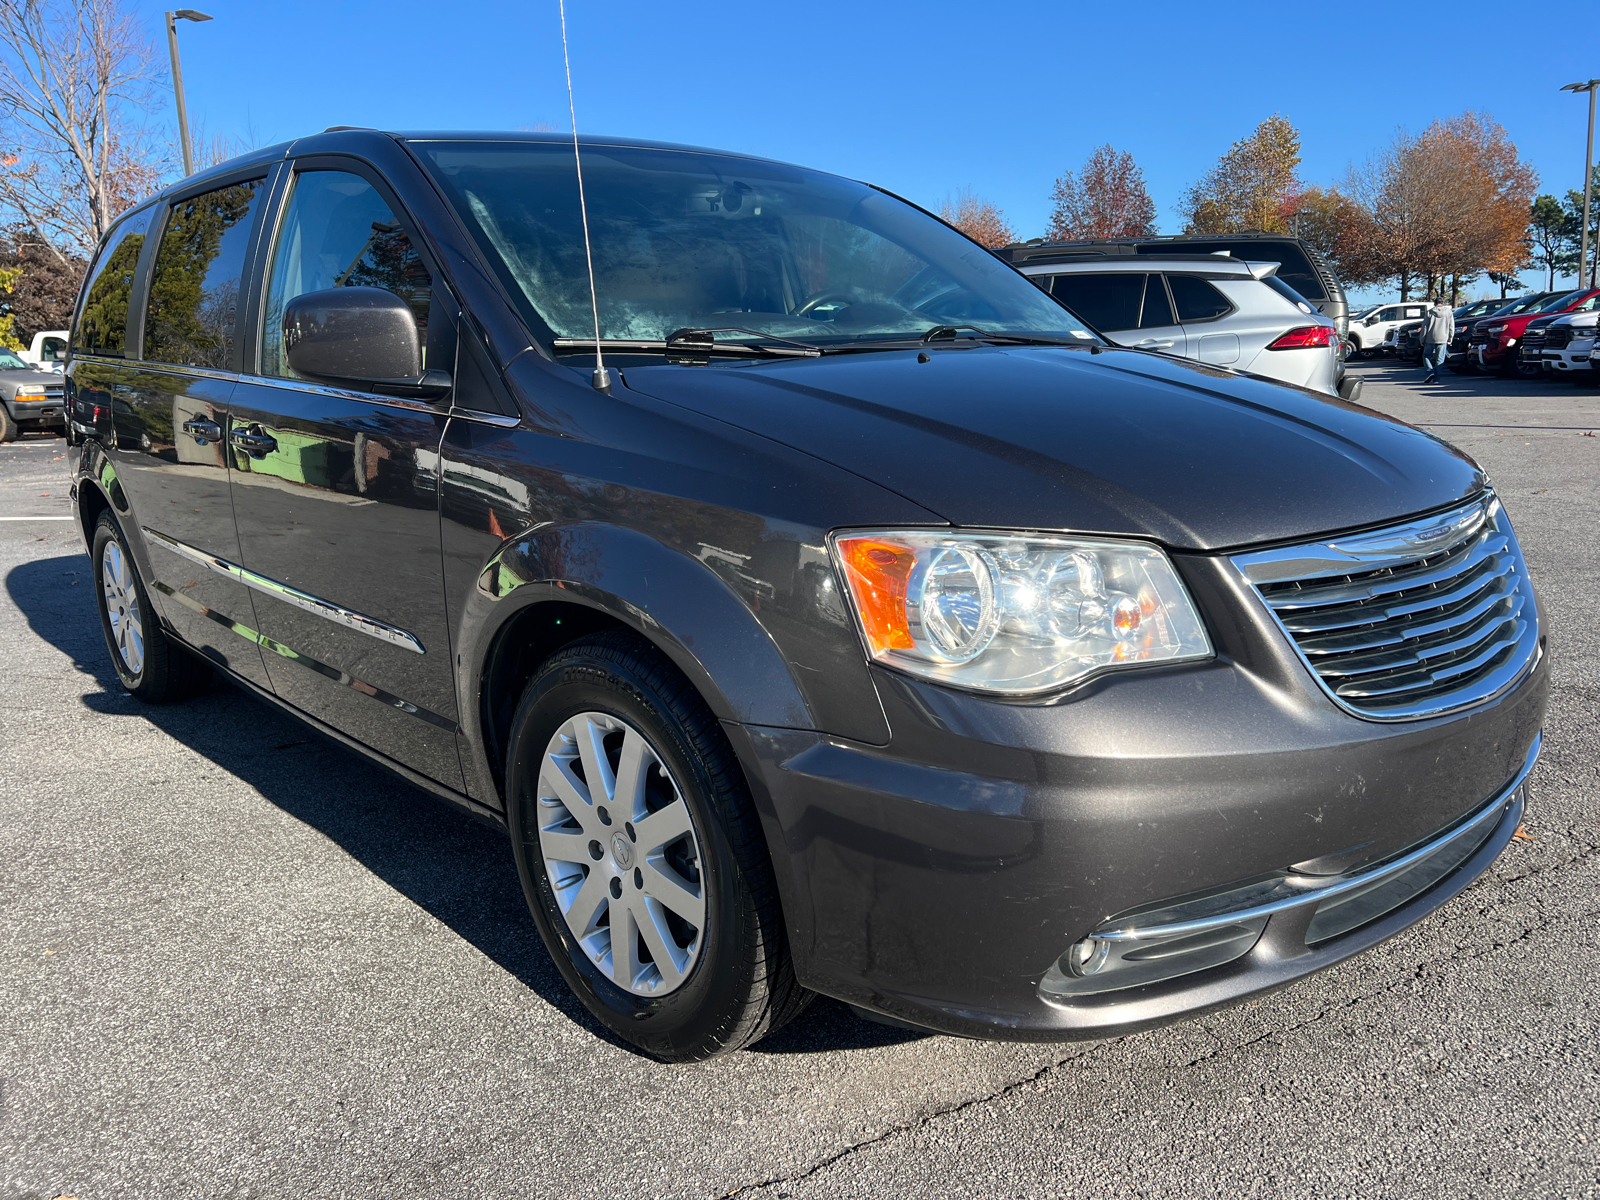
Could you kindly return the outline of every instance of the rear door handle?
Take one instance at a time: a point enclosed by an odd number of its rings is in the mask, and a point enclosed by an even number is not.
[[[1166,340],[1147,339],[1135,344],[1135,348],[1152,349],[1170,349],[1175,345],[1175,341],[1170,339]]]
[[[251,425],[244,428],[236,427],[232,430],[231,437],[234,446],[244,451],[253,458],[261,458],[277,449],[278,444],[272,436],[264,431],[260,425]]]
[[[215,422],[204,418],[185,421],[181,427],[183,432],[191,436],[196,441],[197,445],[204,446],[211,442],[221,441],[222,435],[222,428]]]

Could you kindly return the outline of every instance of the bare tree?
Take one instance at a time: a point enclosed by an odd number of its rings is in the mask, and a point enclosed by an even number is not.
[[[1155,232],[1155,207],[1146,187],[1143,173],[1128,152],[1118,152],[1107,143],[1095,149],[1077,174],[1067,169],[1056,181],[1052,192],[1053,210],[1047,238],[1052,241],[1149,236]]]
[[[154,136],[146,121],[154,99],[152,84],[160,72],[138,18],[115,0],[0,0],[0,165],[0,223],[26,229],[63,262],[75,254],[89,255],[121,211],[154,189],[162,173]]]
[[[1015,232],[998,207],[991,202],[978,197],[968,189],[959,190],[953,200],[948,200],[940,207],[940,217],[983,246],[993,250],[1016,241]]]

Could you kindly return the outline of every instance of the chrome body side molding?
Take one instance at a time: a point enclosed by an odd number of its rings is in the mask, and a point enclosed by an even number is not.
[[[202,604],[162,581],[156,579],[153,586],[164,595],[264,649],[365,695],[379,702],[458,735],[462,732],[454,720],[421,707],[290,647],[252,628]],[[314,719],[296,709],[296,713],[309,719]]]
[[[220,557],[208,553],[148,527],[141,527],[145,536],[172,552],[246,586],[351,629],[418,654],[426,653],[424,647],[415,636],[404,630],[249,570]]]

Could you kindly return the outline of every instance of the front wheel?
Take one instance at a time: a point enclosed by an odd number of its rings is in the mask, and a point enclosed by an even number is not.
[[[1363,352],[1359,344],[1353,339],[1347,337],[1344,341],[1344,357],[1346,361],[1354,361],[1360,358]]]
[[[507,765],[508,825],[522,885],[543,940],[566,980],[588,1009],[617,1036],[659,1059],[676,1063],[703,1060],[747,1046],[793,1018],[811,997],[795,980],[766,843],[739,765],[716,718],[688,681],[660,651],[630,634],[612,633],[578,640],[555,654],[527,686],[514,718]]]
[[[19,434],[19,427],[16,420],[4,406],[0,403],[0,443],[10,443],[15,441]]]

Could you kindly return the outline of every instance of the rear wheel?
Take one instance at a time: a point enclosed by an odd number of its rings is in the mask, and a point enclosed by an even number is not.
[[[100,515],[93,541],[93,558],[98,605],[107,646],[122,685],[133,695],[152,704],[182,700],[205,689],[212,676],[210,665],[187,651],[165,633],[156,618],[138,571],[114,518],[108,510]]]
[[[1353,339],[1347,337],[1344,341],[1344,356],[1347,361],[1354,361],[1361,357],[1363,352],[1359,344]]]
[[[557,653],[527,686],[514,719],[507,769],[508,823],[522,885],[541,935],[563,976],[589,1010],[616,1035],[656,1058],[675,1063],[702,1060],[744,1047],[791,1020],[811,997],[795,981],[766,842],[737,761],[718,722],[688,680],[658,650],[632,635],[613,633],[578,640]]]

